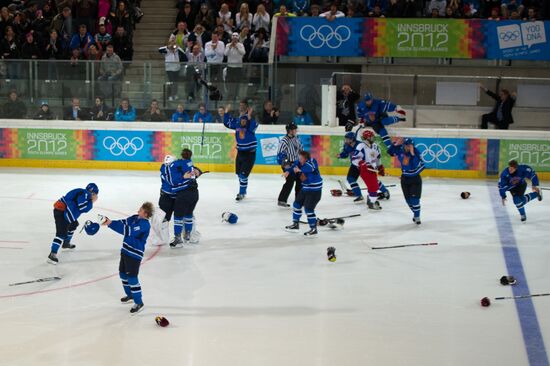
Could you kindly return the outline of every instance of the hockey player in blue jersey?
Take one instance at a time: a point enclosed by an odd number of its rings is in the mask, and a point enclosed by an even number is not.
[[[306,214],[310,230],[303,234],[307,237],[312,237],[317,235],[317,218],[315,212],[315,208],[321,199],[322,193],[323,180],[320,174],[317,161],[311,157],[309,152],[300,151],[298,160],[284,172],[285,179],[290,174],[296,174],[302,182],[302,188],[298,194],[293,204],[293,223],[285,228],[290,232],[298,232],[299,228],[299,222],[302,215],[302,209],[304,209]]]
[[[236,201],[240,201],[244,199],[247,193],[248,182],[248,178],[255,163],[257,145],[256,134],[255,134],[258,124],[252,117],[253,110],[250,108],[247,109],[247,114],[242,115],[237,118],[233,118],[229,113],[229,106],[225,111],[223,123],[227,128],[234,130],[237,144],[237,154],[235,166],[237,175],[239,180],[239,192],[236,197]]]
[[[176,195],[172,188],[171,179],[171,172],[169,168],[171,164],[176,160],[172,155],[166,155],[163,163],[160,168],[161,185],[159,201],[159,207],[165,214],[158,230],[160,231],[159,236],[162,244],[168,243],[169,239],[169,226],[172,216],[176,199]]]
[[[529,165],[521,165],[515,160],[511,160],[501,174],[498,184],[499,192],[504,206],[506,202],[506,192],[509,191],[513,197],[513,201],[519,212],[522,222],[526,222],[526,214],[524,206],[529,202],[537,198],[540,202],[542,199],[542,194],[539,187],[539,180],[535,171]],[[525,193],[527,186],[526,179],[531,181],[533,192],[526,194]]]
[[[144,255],[145,247],[150,230],[149,218],[153,215],[153,204],[149,202],[145,202],[139,209],[137,214],[131,216],[126,219],[112,221],[106,217],[103,225],[107,226],[114,231],[124,236],[119,265],[119,273],[126,296],[120,299],[122,303],[129,303],[133,301],[134,304],[130,311],[131,315],[143,310],[144,304],[142,298],[142,291],[138,276],[141,263]]]
[[[192,160],[192,151],[189,149],[183,149],[181,153],[181,159],[175,161],[169,166],[170,174],[170,182],[172,191],[175,195],[174,210],[174,238],[170,244],[170,248],[182,248],[184,243],[199,242],[191,237],[194,224],[194,211],[199,199],[198,185],[196,180],[203,172],[194,166]],[[184,234],[182,240],[182,231]]]
[[[391,141],[385,126],[406,120],[406,111],[397,105],[388,101],[381,99],[375,99],[371,93],[367,92],[357,106],[357,117],[363,121],[366,126],[373,128],[376,133],[381,136],[383,142]],[[388,114],[393,112],[398,113],[395,115],[389,116]]]
[[[54,208],[53,212],[56,229],[56,235],[51,245],[51,250],[47,261],[52,264],[58,264],[57,254],[60,247],[67,249],[74,249],[75,245],[71,244],[71,240],[76,229],[79,225],[78,220],[79,216],[83,213],[89,212],[93,208],[93,203],[97,200],[99,191],[98,186],[94,183],[89,183],[85,189],[78,188],[70,191],[64,196],[54,203]]]
[[[420,202],[422,191],[422,180],[420,173],[424,170],[425,166],[420,154],[414,145],[414,141],[409,138],[400,139],[393,145],[390,140],[384,141],[388,149],[388,154],[397,157],[401,165],[402,172],[401,179],[401,186],[406,201],[413,214],[413,220],[417,225],[421,224],[420,214],[421,210]]]

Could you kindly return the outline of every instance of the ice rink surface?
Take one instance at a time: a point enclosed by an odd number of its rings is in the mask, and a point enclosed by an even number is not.
[[[118,219],[134,213],[144,200],[157,202],[160,182],[156,172],[2,169],[0,201],[0,366],[57,365],[95,365],[278,366],[289,365],[360,366],[529,365],[527,348],[532,330],[528,323],[522,334],[521,313],[514,300],[494,301],[489,309],[479,306],[481,297],[512,296],[512,288],[499,285],[499,278],[507,272],[503,246],[497,227],[499,220],[510,220],[504,234],[515,237],[530,292],[550,292],[550,199],[527,204],[528,223],[522,224],[510,198],[507,207],[493,206],[498,197],[495,181],[435,179],[425,178],[422,202],[422,226],[414,225],[399,187],[390,188],[392,196],[380,212],[368,212],[365,205],[354,205],[349,197],[332,198],[328,190],[339,187],[335,177],[325,177],[324,196],[317,210],[319,218],[359,213],[363,216],[346,220],[344,231],[321,228],[317,239],[308,239],[282,231],[291,221],[291,211],[276,207],[275,201],[283,179],[275,175],[251,174],[248,198],[243,203],[234,203],[238,182],[233,174],[208,174],[199,179],[200,200],[195,212],[202,237],[200,244],[175,250],[165,247],[148,246],[140,275],[146,309],[133,318],[128,312],[130,306],[118,303],[123,292],[117,272],[122,236],[104,228],[95,236],[75,235],[76,251],[61,251],[58,267],[45,263],[54,234],[52,203],[69,190],[95,181],[101,190],[96,207],[78,221],[95,220],[98,212]],[[550,345],[550,297],[533,298],[537,319],[546,348]],[[438,245],[376,251],[369,248],[375,246],[436,242]],[[221,212],[228,210],[240,216],[237,225],[220,223]],[[59,275],[60,281],[13,286],[8,284]],[[165,329],[155,325],[154,317],[163,314],[172,324]],[[327,262],[326,247],[336,246],[337,262]],[[458,195],[464,190],[473,193],[471,198],[463,201]],[[385,183],[398,183],[397,178],[386,178]]]

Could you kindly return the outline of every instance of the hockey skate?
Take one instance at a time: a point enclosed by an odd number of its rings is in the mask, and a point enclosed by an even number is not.
[[[309,238],[312,238],[317,236],[318,232],[316,227],[313,227],[308,231],[304,233],[304,237],[305,236]]]
[[[417,224],[418,225],[422,224],[421,223],[421,221],[420,217],[413,217],[413,222]]]
[[[241,194],[237,194],[236,198],[234,199],[238,202],[242,201],[245,197],[245,195]]]
[[[382,208],[379,202],[377,201],[374,202],[374,203],[369,200],[367,203],[368,208],[372,210],[381,210]]]
[[[297,222],[292,222],[294,223],[290,225],[285,227],[285,229],[288,233],[289,232],[297,233],[299,229],[299,223]]]
[[[378,194],[378,198],[379,200],[384,199],[388,200],[390,199],[390,195],[389,191],[384,191],[386,192],[379,192]]]
[[[521,215],[520,218],[521,218],[521,222],[526,222],[527,218],[526,219],[526,215]]]
[[[290,208],[290,204],[289,204],[286,202],[282,201],[278,201],[278,206],[284,208]]]
[[[71,250],[76,248],[76,245],[72,244],[69,242],[64,242],[62,246],[62,249],[67,249]]]
[[[362,196],[358,196],[360,197],[357,197],[352,201],[356,204],[362,204],[364,201],[364,197]]]
[[[537,191],[537,195],[538,195],[537,197],[538,201],[542,201],[543,199],[542,190],[539,188]]]
[[[48,257],[47,262],[51,264],[57,265],[58,263],[58,259],[56,254],[52,252],[51,252]]]
[[[174,249],[178,248],[182,248],[184,243],[184,242],[182,239],[181,235],[179,236],[175,236],[171,242],[170,243],[170,248]]]
[[[134,305],[130,310],[131,315],[134,315],[138,313],[143,310],[144,306],[143,302],[142,304],[134,304]]]
[[[120,300],[122,304],[127,304],[133,302],[133,298],[130,296],[126,296],[120,299]]]

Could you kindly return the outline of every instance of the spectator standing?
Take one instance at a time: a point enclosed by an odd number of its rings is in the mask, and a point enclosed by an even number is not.
[[[130,122],[134,122],[136,119],[136,109],[132,106],[131,106],[128,98],[123,98],[120,103],[115,112],[115,120],[117,121]]]
[[[428,16],[432,16],[433,18],[433,9],[436,9],[437,11],[438,16],[443,17],[445,16],[445,10],[447,6],[447,1],[445,0],[430,0],[428,4],[427,3],[426,13]]]
[[[64,115],[64,120],[74,120],[78,121],[87,119],[83,111],[80,106],[80,101],[77,97],[73,97],[71,102],[71,106],[66,109]]]
[[[212,117],[211,113],[206,110],[206,108],[205,104],[201,103],[199,106],[199,111],[196,112],[193,118],[193,122],[197,123],[211,123],[212,121]]]
[[[7,26],[5,30],[5,35],[1,42],[0,47],[2,55],[2,59],[8,60],[7,65],[7,78],[12,79],[16,79],[20,77],[20,63],[16,61],[20,56],[20,46],[15,33],[12,26]]]
[[[188,28],[189,29],[193,30],[196,24],[195,21],[196,15],[192,10],[191,3],[185,3],[184,6],[179,12],[176,17],[176,24],[179,24],[181,22],[187,23],[186,24]]]
[[[494,124],[497,129],[507,130],[510,124],[514,123],[512,112],[516,99],[516,93],[510,93],[507,89],[503,89],[497,94],[491,91],[483,85],[479,87],[488,95],[496,101],[495,105],[491,113],[485,114],[482,117],[481,129],[487,129],[489,123]]]
[[[250,13],[248,4],[246,3],[242,3],[240,7],[240,11],[236,15],[236,30],[240,30],[245,26],[250,28],[252,25],[253,19],[253,15]]]
[[[217,25],[213,33],[214,33],[218,34],[219,40],[225,44],[223,45],[227,45],[231,40],[231,34],[233,33],[227,33],[224,28],[223,25]]]
[[[94,30],[95,24],[94,20],[97,13],[97,4],[98,6],[97,0],[77,0],[73,3],[76,15],[77,23],[86,25],[87,29],[92,32],[96,31]]]
[[[70,49],[80,48],[80,54],[85,54],[91,44],[94,44],[94,39],[88,31],[86,25],[82,24],[79,27],[79,32],[72,37],[70,44]]]
[[[329,21],[332,21],[338,18],[342,18],[346,16],[345,15],[342,11],[338,10],[338,8],[336,4],[331,4],[330,9],[327,11],[320,14],[319,16],[325,18]]]
[[[108,45],[105,53],[101,59],[100,72],[99,81],[117,81],[121,80],[123,69],[122,61],[118,55],[114,52],[114,48],[112,45]]]
[[[97,48],[95,44],[91,44],[93,45],[90,45],[86,54],[85,55],[86,60],[98,62],[102,60],[103,53]],[[97,67],[96,70],[96,74],[98,74]]]
[[[213,11],[209,9],[207,3],[202,3],[199,11],[195,19],[195,24],[198,25],[200,24],[204,29],[206,31],[212,31],[216,24],[216,18]]]
[[[203,52],[201,48],[198,44],[194,44],[191,49],[186,54],[187,61],[188,61],[186,73],[187,82],[191,85],[191,89],[189,90],[188,97],[190,101],[194,99],[201,86],[199,82],[199,78],[203,75],[205,68],[205,57]]]
[[[68,7],[64,7],[61,13],[57,15],[52,19],[52,23],[50,29],[56,30],[59,36],[62,41],[64,48],[68,48],[70,44],[73,33],[73,21],[71,9]]]
[[[239,99],[239,85],[243,80],[243,74],[242,70],[243,58],[245,56],[246,52],[244,45],[239,42],[239,34],[235,32],[232,35],[231,42],[225,48],[225,55],[227,58],[227,71],[226,82],[228,85],[228,92],[229,98]]]
[[[274,108],[272,101],[268,100],[264,102],[262,124],[277,124],[280,113],[276,108]]]
[[[183,53],[184,52],[188,45],[188,41],[189,33],[187,29],[187,24],[184,22],[180,21],[177,25],[177,27],[172,34],[174,36],[175,40],[175,44],[182,49]]]
[[[176,111],[172,114],[171,121],[174,122],[191,122],[191,120],[189,114],[185,111],[184,106],[183,104],[178,104]]]
[[[61,41],[59,38],[56,30],[51,30],[50,32],[49,39],[45,47],[43,54],[46,59],[50,61],[48,63],[47,80],[59,80],[58,65],[57,60],[61,60],[63,57],[63,53]]]
[[[25,119],[27,112],[27,108],[24,102],[19,98],[17,93],[15,90],[11,90],[8,95],[8,100],[6,104],[4,104],[3,109],[2,117],[6,119]]]
[[[386,13],[388,17],[394,18],[401,17],[405,14],[404,13],[405,0],[390,0],[390,2],[388,6],[388,9]]]
[[[240,32],[239,35],[239,42],[242,43],[245,49],[245,55],[243,58],[243,62],[248,62],[251,50],[252,50],[253,41],[250,35],[250,28],[246,27],[243,27]]]
[[[260,28],[267,29],[265,30],[270,29],[270,23],[271,21],[269,13],[267,13],[264,5],[263,4],[259,4],[257,8],[256,12],[253,17],[252,23],[254,31],[255,30],[259,30]]]
[[[44,101],[43,100],[39,109],[35,114],[33,117],[34,120],[54,120],[57,118],[56,117],[49,108],[48,102]]]
[[[11,13],[9,12],[8,8],[4,6],[0,10],[0,36],[5,36],[5,31],[7,26],[11,26],[13,22],[13,17]]]
[[[112,40],[112,44],[115,52],[123,61],[131,61],[133,57],[133,44],[131,38],[122,26],[117,27]]]
[[[227,3],[223,3],[220,8],[216,21],[216,25],[223,25],[225,32],[231,33],[233,30],[234,22],[232,18],[232,14]]]
[[[167,86],[167,93],[169,101],[177,100],[179,78],[179,74],[181,69],[181,63],[187,61],[184,50],[176,44],[176,36],[172,35],[167,46],[160,47],[159,52],[165,57],[165,68],[166,76],[168,81]]]
[[[269,50],[269,42],[267,38],[267,32],[264,28],[260,28],[256,33],[253,41],[252,48],[249,58],[249,62],[259,63],[263,63],[268,62]]]
[[[40,49],[37,43],[35,42],[34,37],[32,32],[28,32],[26,36],[26,39],[21,48],[21,53],[20,55],[22,59],[39,59],[41,58],[41,54]]]
[[[339,121],[339,126],[344,126],[350,121],[355,124],[356,116],[356,112],[355,103],[360,99],[360,95],[356,92],[346,83],[337,94],[337,117]]]
[[[273,17],[296,17],[296,14],[289,12],[286,6],[287,5],[282,4],[279,8],[279,11],[274,14]]]
[[[150,107],[146,110],[142,116],[141,120],[143,121],[150,122],[163,122],[167,120],[164,114],[160,109],[158,101],[154,98],[151,102]]]
[[[225,47],[224,43],[220,41],[217,33],[212,33],[212,40],[206,43],[205,48],[205,55],[207,62],[210,66],[209,66],[211,78],[212,81],[216,81],[221,80],[221,65],[223,61],[225,52]]]
[[[308,0],[292,0],[290,4],[290,10],[298,16],[303,16],[307,15],[308,11],[310,8],[310,1]]]
[[[202,50],[206,44],[210,39],[210,35],[206,32],[205,28],[201,24],[197,24],[194,29],[193,33],[189,34],[188,41],[198,45]]]
[[[110,14],[112,23],[115,28],[122,26],[128,35],[132,35],[133,31],[133,28],[131,23],[130,14],[124,1],[119,1],[115,12]]]
[[[300,105],[300,106],[297,107],[293,120],[294,124],[299,125],[313,125],[313,120],[311,116],[308,112],[305,111],[304,107]]]
[[[100,21],[98,29],[98,33],[96,33],[94,38],[96,46],[97,46],[100,51],[105,51],[108,45],[111,44],[112,38],[111,34],[107,32],[105,21]]]

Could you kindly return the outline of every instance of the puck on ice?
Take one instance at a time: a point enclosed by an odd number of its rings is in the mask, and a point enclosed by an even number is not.
[[[487,307],[491,305],[490,299],[487,297],[483,297],[485,298],[482,298],[480,302],[482,307]]]

